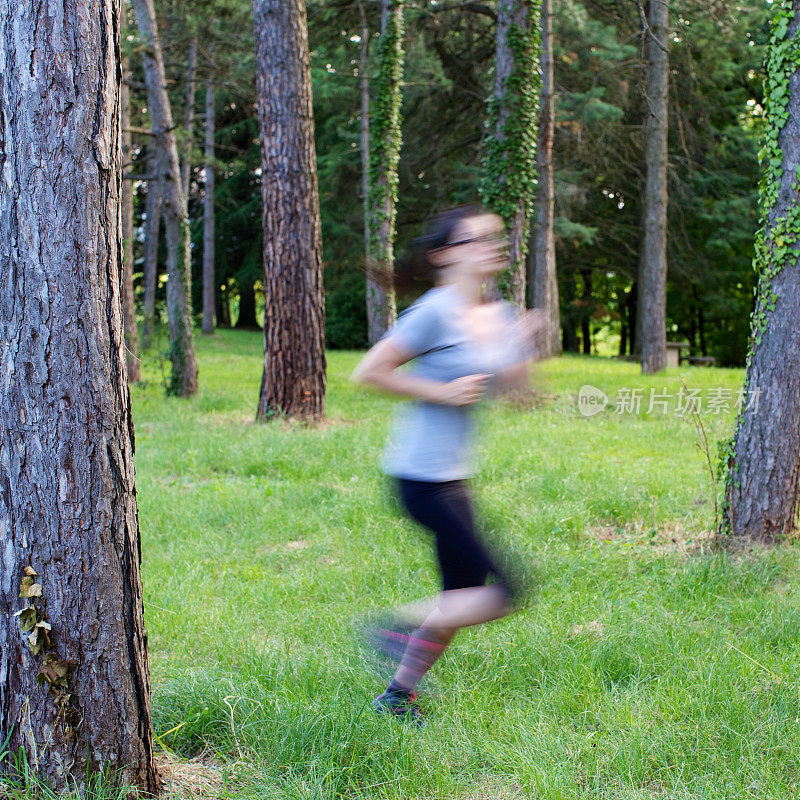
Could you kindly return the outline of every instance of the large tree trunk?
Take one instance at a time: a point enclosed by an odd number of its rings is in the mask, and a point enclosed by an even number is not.
[[[203,314],[202,329],[203,333],[213,333],[215,322],[215,184],[214,167],[215,109],[213,80],[209,77],[206,87],[205,165],[204,211],[203,254]]]
[[[642,257],[640,263],[640,343],[643,374],[654,374],[666,367],[666,287],[667,269],[666,250],[668,193],[667,188],[668,82],[669,67],[667,47],[668,33],[668,0],[649,0],[644,32],[647,61],[646,183],[644,201],[644,225]]]
[[[493,99],[494,124],[489,138],[484,181],[484,194],[490,207],[499,212],[505,221],[509,239],[509,269],[505,294],[522,310],[526,305],[526,257],[534,179],[534,164],[537,133],[538,55],[535,32],[538,24],[538,3],[531,0],[497,0],[496,54]]]
[[[141,556],[134,483],[133,432],[125,364],[121,299],[122,243],[121,229],[119,3],[75,0],[54,10],[45,0],[4,0],[0,7],[0,108],[7,110],[0,128],[0,258],[4,276],[0,289],[0,529],[0,737],[13,757],[22,750],[29,770],[59,789],[84,784],[102,766],[119,769],[119,777],[152,793],[158,789],[152,749],[150,685],[140,571]]]
[[[158,165],[155,136],[153,134],[147,144],[147,172],[150,177],[147,183],[145,206],[145,232],[143,252],[143,274],[144,296],[142,345],[145,350],[152,345],[155,311],[155,298],[158,267],[158,256],[161,209],[161,182],[158,176]]]
[[[127,377],[130,382],[138,382],[141,378],[141,363],[139,357],[139,340],[136,316],[133,283],[134,259],[133,226],[133,182],[123,178],[122,201],[122,228],[124,245],[123,254],[123,318],[124,324],[127,370]],[[123,161],[128,164],[128,172],[132,172],[132,138],[130,130],[130,102],[128,86],[124,81],[121,86],[122,152]],[[121,29],[123,36],[125,31],[126,8],[121,6]],[[129,71],[127,58],[123,58],[122,65],[123,78],[127,78]]]
[[[404,53],[402,40],[403,32],[403,5],[401,0],[382,0],[382,13],[379,74],[376,85],[375,119],[369,124],[370,132],[369,156],[371,179],[368,184],[369,226],[367,260],[367,280],[366,295],[369,343],[374,344],[396,320],[396,303],[391,281],[394,270],[394,247],[399,156],[401,139],[400,106]],[[362,85],[362,127],[365,115],[364,104],[365,93]]]
[[[766,60],[767,80],[764,157],[765,176],[761,184],[761,206],[764,223],[756,241],[755,263],[759,278],[745,385],[746,399],[739,420],[727,473],[724,525],[737,542],[773,542],[795,530],[800,476],[800,327],[797,323],[797,310],[800,305],[800,238],[796,230],[800,199],[796,181],[800,170],[800,119],[795,111],[800,107],[800,70],[796,61],[785,53],[797,52],[800,17],[790,3],[787,8],[776,8],[772,39]]]
[[[265,279],[265,363],[257,414],[261,420],[280,415],[314,418],[323,417],[326,382],[324,338],[324,302],[322,286],[322,252],[306,10],[304,0],[254,0],[254,19],[261,149]]]
[[[141,37],[145,45],[143,55],[145,79],[158,156],[158,170],[162,183],[162,211],[166,232],[168,254],[167,261],[168,280],[167,287],[167,302],[172,370],[169,393],[185,397],[197,392],[197,366],[195,357],[190,304],[191,300],[190,287],[191,274],[189,226],[187,217],[186,198],[182,191],[179,161],[160,45],[156,28],[153,0],[133,0]]]
[[[541,42],[540,57],[542,78],[537,153],[537,167],[538,179],[537,198],[538,214],[533,254],[533,284],[532,299],[534,307],[543,309],[548,319],[543,345],[545,355],[556,355],[561,349],[561,333],[554,233],[554,180],[552,158],[554,131],[554,104],[552,38],[552,0],[541,0]]]
[[[183,151],[183,158],[181,164],[181,184],[184,197],[188,203],[191,168],[191,158],[194,116],[195,80],[195,71],[197,40],[193,38],[190,44],[188,56],[187,79],[184,134]]]

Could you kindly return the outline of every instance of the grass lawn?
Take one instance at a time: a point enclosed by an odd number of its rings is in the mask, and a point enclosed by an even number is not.
[[[384,686],[364,661],[352,628],[358,614],[432,594],[437,587],[432,551],[424,534],[400,515],[377,463],[395,402],[347,382],[359,353],[329,353],[328,423],[317,426],[253,423],[260,380],[262,339],[258,333],[224,332],[198,339],[201,393],[189,402],[165,397],[156,358],[145,359],[145,383],[132,391],[136,433],[136,468],[156,729],[161,744],[186,757],[211,748],[225,765],[224,797],[437,799],[500,798],[785,798],[798,796],[800,742],[798,566],[796,545],[743,557],[713,553],[708,542],[714,519],[714,488],[695,427],[673,410],[682,380],[707,403],[719,388],[732,394],[721,414],[701,413],[715,461],[715,442],[730,433],[742,371],[687,368],[644,379],[635,365],[597,358],[563,357],[541,367],[536,381],[551,398],[535,407],[505,402],[483,410],[482,468],[473,485],[484,527],[523,563],[533,590],[521,614],[460,635],[428,680],[421,704],[430,722],[423,731],[372,716],[367,704]],[[590,419],[580,415],[575,397],[585,383],[604,391],[611,402]],[[616,413],[622,389],[643,388],[641,413]],[[648,412],[650,390],[671,394],[671,409]]]

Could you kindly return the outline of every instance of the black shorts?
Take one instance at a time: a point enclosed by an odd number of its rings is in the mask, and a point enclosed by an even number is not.
[[[494,575],[499,582],[506,583],[486,547],[476,534],[470,501],[463,481],[433,482],[398,479],[400,499],[412,518],[433,532],[435,539],[443,590],[466,588],[484,585],[489,575]]]

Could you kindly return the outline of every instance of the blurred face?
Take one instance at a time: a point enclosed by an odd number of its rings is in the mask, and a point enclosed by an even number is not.
[[[451,244],[437,252],[435,259],[438,266],[482,279],[495,274],[506,268],[508,260],[507,255],[507,242],[504,225],[499,217],[493,214],[483,214],[464,219],[457,226],[451,238]]]

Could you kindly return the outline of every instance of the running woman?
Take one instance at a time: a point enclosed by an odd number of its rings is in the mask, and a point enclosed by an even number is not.
[[[383,470],[396,480],[400,498],[409,515],[434,534],[443,590],[433,601],[401,612],[406,624],[377,630],[379,648],[400,658],[399,666],[387,689],[372,702],[375,712],[401,716],[421,726],[423,720],[415,703],[415,689],[423,676],[437,660],[460,628],[498,619],[513,609],[509,584],[476,530],[465,480],[473,474],[472,451],[473,408],[490,388],[527,386],[527,360],[541,327],[541,315],[534,313],[518,318],[509,304],[497,301],[494,279],[507,265],[505,233],[501,219],[471,206],[448,211],[434,219],[428,235],[419,241],[422,260],[435,274],[436,285],[411,306],[365,356],[353,374],[353,380],[411,399],[396,423],[383,457]],[[410,361],[412,369],[399,369]]]

